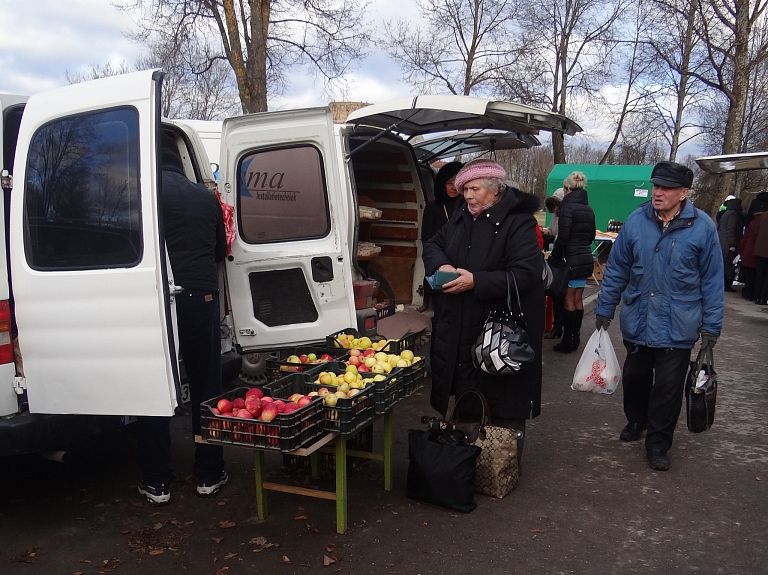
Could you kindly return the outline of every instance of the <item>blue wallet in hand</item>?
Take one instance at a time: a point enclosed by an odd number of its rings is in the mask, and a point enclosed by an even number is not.
[[[453,272],[437,270],[433,275],[426,278],[430,286],[434,290],[441,291],[443,285],[452,281],[461,275],[457,272]]]

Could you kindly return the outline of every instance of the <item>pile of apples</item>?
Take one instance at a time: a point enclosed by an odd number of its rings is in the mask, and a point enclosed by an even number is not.
[[[364,350],[371,349],[375,352],[381,350],[389,344],[389,343],[398,341],[392,339],[373,342],[369,337],[365,336],[358,338],[345,334],[339,334],[334,343],[335,347],[341,347],[347,349],[353,349]]]
[[[251,388],[243,398],[238,397],[231,401],[225,398],[218,401],[216,408],[211,408],[214,414],[226,417],[233,417],[245,419],[253,419],[266,422],[272,421],[279,415],[287,415],[311,403],[312,397],[299,394],[294,394],[286,401],[265,396],[259,388]]]
[[[289,356],[285,361],[289,363],[316,364],[323,363],[334,360],[334,357],[328,354],[323,354],[318,358],[315,353],[310,353],[308,354],[303,354],[298,356],[294,355]]]
[[[344,373],[336,374],[332,372],[320,372],[313,383],[325,386],[335,387],[336,391],[331,391],[326,387],[322,387],[316,392],[312,392],[308,395],[316,394],[322,397],[325,405],[329,407],[336,407],[338,399],[348,399],[353,397],[366,388],[367,383],[360,374],[357,368],[353,365],[348,365]],[[379,381],[386,378],[383,375],[380,379],[373,378],[373,381]]]
[[[380,374],[390,373],[393,368],[400,367],[409,367],[421,361],[421,357],[414,356],[413,352],[409,350],[402,351],[399,355],[393,354],[387,354],[383,352],[377,352],[372,349],[362,351],[355,349],[349,351],[350,357],[347,364],[351,366],[355,366],[357,370],[364,373],[369,372]]]

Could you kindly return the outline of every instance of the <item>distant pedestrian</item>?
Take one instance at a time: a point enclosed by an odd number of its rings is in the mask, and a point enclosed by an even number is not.
[[[741,258],[740,268],[744,286],[742,290],[742,298],[753,302],[756,298],[755,288],[757,261],[754,252],[757,236],[757,225],[764,212],[758,212],[747,226],[739,246],[739,254]]]
[[[687,198],[693,179],[693,172],[683,165],[663,160],[652,171],[652,200],[643,204],[628,217],[615,241],[608,260],[596,311],[596,328],[608,328],[617,306],[621,302],[620,327],[627,353],[623,371],[624,410],[628,423],[620,434],[621,441],[637,441],[647,427],[645,446],[650,467],[655,470],[666,470],[670,467],[668,454],[681,408],[684,386],[692,349],[699,338],[703,349],[714,347],[720,333],[724,315],[723,260],[714,223],[708,215],[696,208]]]
[[[768,191],[764,191],[759,193],[753,198],[748,207],[745,219],[745,226],[750,224],[756,213],[768,211]]]
[[[582,172],[574,171],[563,182],[564,197],[561,203],[558,224],[558,235],[549,258],[553,267],[563,260],[569,269],[569,281],[563,304],[563,339],[553,347],[555,351],[569,353],[578,349],[580,345],[580,333],[583,317],[583,293],[587,280],[593,273],[594,261],[591,246],[596,234],[595,216],[593,209],[589,206],[586,188],[587,178]]]
[[[724,262],[724,290],[728,292],[735,291],[732,286],[735,275],[733,260],[737,254],[737,249],[742,236],[743,226],[743,221],[741,203],[741,199],[729,195],[729,199],[724,204],[726,209],[721,214],[718,225],[718,233],[721,250]]]

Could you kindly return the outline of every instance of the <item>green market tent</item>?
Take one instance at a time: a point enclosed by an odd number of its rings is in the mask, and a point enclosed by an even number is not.
[[[574,171],[580,171],[586,174],[589,203],[595,213],[597,230],[607,231],[609,219],[624,222],[627,216],[641,204],[651,199],[651,187],[650,178],[653,166],[621,165],[596,165],[556,164],[547,179],[547,196],[551,195],[562,186],[563,180]],[[551,216],[547,214],[547,224]]]

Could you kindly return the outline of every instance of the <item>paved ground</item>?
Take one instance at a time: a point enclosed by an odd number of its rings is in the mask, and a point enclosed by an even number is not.
[[[742,301],[737,294],[727,294],[726,327],[715,352],[721,386],[715,426],[706,434],[692,435],[680,424],[672,454],[672,468],[666,474],[649,470],[641,443],[627,444],[617,441],[622,424],[621,391],[612,396],[577,393],[568,388],[579,355],[557,355],[547,345],[542,415],[529,425],[524,474],[516,489],[502,501],[479,496],[477,510],[466,516],[406,499],[404,493],[407,466],[406,431],[429,412],[426,390],[400,405],[396,414],[395,488],[384,492],[380,464],[374,463],[352,474],[350,481],[350,531],[342,536],[335,534],[333,502],[270,493],[271,516],[261,523],[255,516],[250,452],[231,448],[225,452],[232,481],[217,500],[198,500],[188,479],[192,453],[188,419],[175,419],[175,463],[179,480],[173,487],[172,505],[158,510],[145,506],[134,490],[138,478],[134,444],[127,433],[79,447],[68,464],[51,463],[35,456],[3,460],[0,466],[0,574],[60,574],[114,572],[119,575],[172,573],[219,574],[257,573],[440,574],[446,573],[707,574],[747,575],[767,572],[768,558],[765,536],[768,525],[768,436],[763,432],[768,411],[768,310]],[[280,456],[269,456],[276,480],[305,483],[302,478],[280,477]],[[610,329],[621,361],[624,355],[616,324]],[[590,336],[592,316],[586,316],[582,339]],[[340,560],[324,568],[323,556]]]

